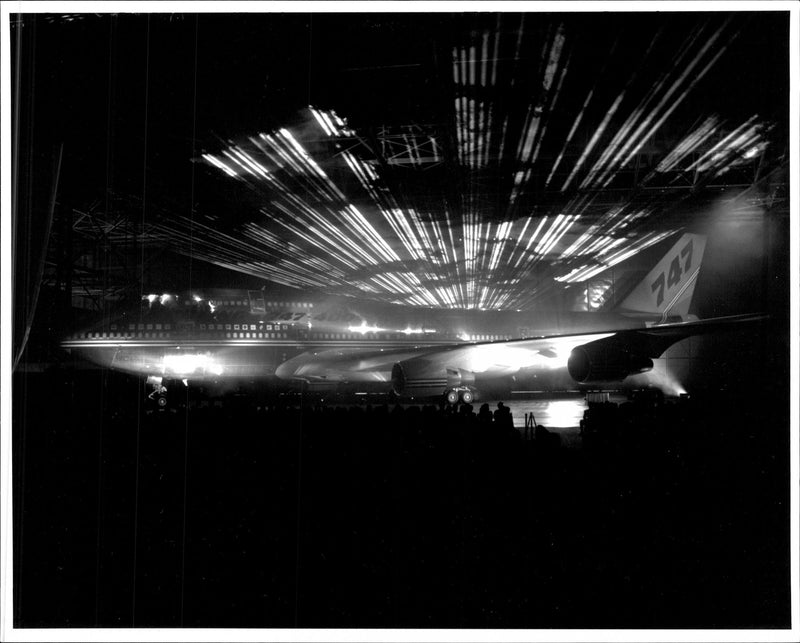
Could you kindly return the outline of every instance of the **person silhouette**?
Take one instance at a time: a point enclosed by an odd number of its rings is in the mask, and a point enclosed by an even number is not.
[[[504,405],[503,402],[498,402],[497,409],[494,413],[494,420],[497,425],[504,428],[513,428],[513,419],[509,408]]]

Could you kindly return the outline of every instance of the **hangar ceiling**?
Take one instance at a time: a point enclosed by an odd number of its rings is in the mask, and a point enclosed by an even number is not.
[[[458,308],[529,309],[597,279],[682,230],[703,232],[713,212],[746,219],[786,213],[788,73],[787,18],[779,13],[694,13],[591,14],[529,13],[400,14],[106,15],[37,19],[38,34],[59,34],[38,58],[61,56],[61,83],[48,90],[66,98],[66,113],[82,113],[74,134],[64,134],[73,173],[60,181],[61,215],[71,217],[73,232],[96,243],[130,243],[142,257],[172,252],[266,281],[311,290],[413,305]],[[52,118],[57,133],[74,124],[62,114]],[[63,50],[80,41],[81,45],[63,62]]]

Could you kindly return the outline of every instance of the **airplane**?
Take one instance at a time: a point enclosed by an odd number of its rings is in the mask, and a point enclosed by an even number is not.
[[[545,319],[540,313],[420,308],[333,297],[304,297],[299,301],[288,301],[268,291],[218,290],[178,294],[142,295],[141,306],[63,340],[62,346],[101,366],[147,377],[159,406],[167,406],[167,382],[262,380],[269,386],[299,385],[307,390],[357,390],[389,393],[397,398],[442,399],[451,404],[471,402],[488,391],[530,387],[550,391],[590,389],[609,385],[621,388],[646,385],[667,386],[663,381],[646,379],[656,359],[678,340],[737,327],[763,319],[762,314],[700,320],[688,314],[705,247],[704,235],[685,233],[612,313],[578,312]],[[555,323],[559,332],[540,332]]]

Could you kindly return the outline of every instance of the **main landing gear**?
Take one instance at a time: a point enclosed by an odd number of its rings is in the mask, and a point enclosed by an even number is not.
[[[469,388],[463,387],[453,388],[446,391],[445,395],[445,399],[447,403],[452,405],[456,404],[460,401],[465,404],[471,404],[474,400],[474,393]]]

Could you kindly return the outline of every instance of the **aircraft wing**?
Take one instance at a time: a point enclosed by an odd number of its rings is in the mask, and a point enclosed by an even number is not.
[[[708,334],[756,325],[768,319],[766,315],[744,315],[697,321],[666,324],[657,326],[575,335],[559,335],[499,342],[456,345],[423,352],[412,358],[394,364],[391,379],[396,392],[417,392],[456,387],[473,386],[476,378],[501,377],[529,369],[552,371],[566,368],[572,380],[580,383],[620,381],[631,375],[648,371],[653,367],[652,359],[657,358],[674,343],[691,336]]]
[[[561,381],[582,383],[620,381],[629,375],[645,372],[653,367],[652,359],[659,357],[671,345],[688,337],[755,325],[767,319],[766,315],[746,315],[587,334],[559,335],[504,341],[384,350],[374,349],[340,349],[305,353],[289,360],[279,367],[276,374],[283,379],[301,379],[309,382],[390,384],[396,393],[423,394],[439,394],[450,388],[475,386],[475,379],[489,379],[515,375],[523,371],[534,371],[543,373],[560,371]]]
[[[753,314],[724,317],[686,322],[680,322],[635,329],[628,329],[614,332],[612,337],[593,341],[592,346],[600,346],[604,345],[625,347],[628,351],[649,357],[658,357],[673,344],[687,337],[721,332],[768,321],[770,316],[763,314]]]

